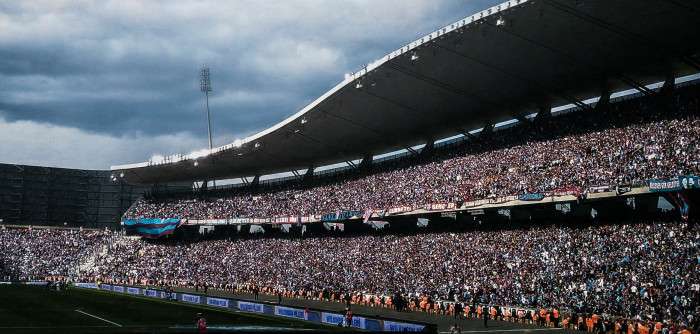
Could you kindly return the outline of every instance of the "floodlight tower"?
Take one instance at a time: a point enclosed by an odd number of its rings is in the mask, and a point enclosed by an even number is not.
[[[212,89],[210,78],[210,70],[205,64],[200,71],[200,90],[205,94],[206,102],[206,108],[208,127],[208,141],[210,150],[213,148],[212,139],[211,121],[210,116],[210,112],[208,102],[209,93],[213,90]]]

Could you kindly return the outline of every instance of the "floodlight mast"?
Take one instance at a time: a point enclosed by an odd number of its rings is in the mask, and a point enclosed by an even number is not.
[[[208,137],[209,151],[210,155],[213,148],[212,135],[211,125],[210,112],[208,102],[209,93],[213,90],[212,89],[210,78],[210,71],[207,65],[203,65],[200,71],[200,89],[205,95],[205,102],[207,118],[208,128]],[[216,182],[212,180],[214,188],[216,186]],[[203,184],[206,188],[207,181],[204,181]],[[195,161],[195,167],[197,164]]]
[[[205,64],[200,71],[200,90],[205,93],[205,97],[206,101],[205,103],[207,116],[208,128],[208,138],[209,148],[210,152],[213,148],[211,124],[210,113],[208,102],[209,93],[213,90],[212,89],[210,78],[210,70]]]

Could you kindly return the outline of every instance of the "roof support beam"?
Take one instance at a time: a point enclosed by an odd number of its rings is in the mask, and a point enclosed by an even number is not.
[[[418,155],[419,153],[411,147],[407,147],[406,150],[410,152],[410,153],[414,155]]]
[[[558,10],[569,14],[576,17],[581,20],[605,30],[618,35],[636,44],[647,48],[648,54],[660,60],[671,57],[677,57],[678,50],[670,46],[662,40],[651,40],[645,36],[626,29],[624,26],[617,25],[600,18],[596,17],[560,1],[554,0],[543,0],[543,2]]]
[[[654,99],[658,109],[663,110],[667,112],[672,112],[674,108],[673,98],[673,94],[675,89],[675,74],[670,66],[666,73],[665,80],[662,86],[659,90],[658,93]]]
[[[314,174],[315,167],[313,166],[309,166],[305,174],[304,173],[303,179],[304,181],[309,180],[313,178]]]
[[[260,177],[259,173],[258,175],[255,175],[252,182],[251,181],[250,186],[254,187],[258,185],[259,183]]]
[[[492,134],[495,127],[494,126],[493,122],[489,122],[485,124],[481,132],[480,131],[480,136],[486,136]]]
[[[673,71],[669,70],[666,74],[665,80],[664,83],[659,91],[659,95],[663,97],[668,97],[672,96],[675,86],[675,75]]]
[[[611,93],[609,89],[606,86],[601,92],[600,98],[596,104],[595,108],[593,109],[597,112],[603,112],[608,110],[609,106]]]
[[[396,71],[432,86],[437,87],[445,91],[461,96],[474,99],[494,107],[502,108],[506,107],[499,102],[489,99],[442,81],[407,68],[393,63],[387,63],[387,67],[394,69]]]
[[[547,118],[551,117],[551,108],[552,110],[551,104],[545,103],[541,103],[538,107],[538,112],[536,116],[535,117],[535,122],[537,122]]]
[[[627,84],[642,93],[646,96],[650,96],[654,95],[654,91],[651,90],[645,86],[629,78],[622,76],[621,75],[620,79]]]
[[[593,109],[591,107],[580,100],[576,99],[573,99],[569,101],[574,104],[576,106],[584,110],[589,110]]]
[[[366,153],[363,157],[360,163],[360,168],[366,168],[370,167],[373,161],[373,155],[369,153]]]
[[[531,120],[527,118],[525,113],[518,113],[513,116],[522,124],[528,124],[532,121]]]
[[[357,165],[352,161],[348,160],[347,162],[346,160],[346,164],[350,167],[355,168],[357,168]]]
[[[242,177],[240,178],[242,182],[246,185],[249,185],[249,183],[246,177]]]
[[[553,94],[570,102],[575,104],[579,107],[585,109],[590,109],[590,107],[582,103],[575,98],[563,92],[557,92],[549,88],[545,85],[541,83],[526,77],[521,74],[514,73],[472,56],[462,52],[437,43],[436,46],[448,52],[495,71],[514,79],[522,82],[528,85],[538,87],[539,90],[546,94]],[[499,108],[505,108],[508,106],[498,105]]]
[[[682,58],[682,61],[686,64],[694,68],[698,71],[700,71],[700,61],[696,60],[694,57],[690,56],[687,56]]]
[[[467,138],[471,139],[475,139],[478,137],[463,129],[457,129],[458,132]]]
[[[431,155],[434,150],[434,140],[429,140],[421,150],[420,153],[421,156],[425,157]]]
[[[300,174],[295,170],[293,170],[291,171],[294,176],[298,179],[301,179],[302,178]]]

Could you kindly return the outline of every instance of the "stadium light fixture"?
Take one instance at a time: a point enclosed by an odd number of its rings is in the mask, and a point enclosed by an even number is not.
[[[125,174],[124,176],[124,172],[121,172],[119,176],[120,178],[124,178]]]
[[[356,89],[359,89],[363,87],[362,83],[360,82],[362,81],[357,81],[356,85],[355,86]]]
[[[411,61],[416,61],[420,58],[418,54],[414,51],[413,53],[412,51],[411,57]]]
[[[195,160],[193,164],[195,168],[196,167],[199,165],[199,162]]]
[[[255,148],[259,148],[261,145],[261,143],[260,142],[256,142],[254,146]]]
[[[206,100],[206,108],[208,128],[208,139],[209,149],[211,150],[213,147],[212,137],[211,124],[209,105],[208,106],[210,92],[212,92],[212,88],[210,78],[210,70],[205,64],[200,71],[200,90],[205,94]]]
[[[496,22],[496,26],[504,26],[506,23],[505,19],[503,17],[499,17]]]
[[[307,123],[309,121],[305,118],[302,118],[300,122],[301,122],[302,125]]]

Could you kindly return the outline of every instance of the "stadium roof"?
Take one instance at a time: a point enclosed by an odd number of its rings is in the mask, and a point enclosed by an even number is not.
[[[668,0],[641,1],[635,0],[513,0],[472,15],[429,34],[346,76],[344,80],[294,115],[267,129],[244,139],[200,154],[171,156],[162,160],[111,167],[131,183],[156,183],[209,180],[271,174],[331,164],[389,152],[421,144],[515,118],[535,111],[541,106],[553,106],[572,103],[585,107],[580,101],[601,95],[602,90],[613,91],[631,88],[644,89],[644,85],[664,80],[670,75],[678,76],[699,72],[700,62],[697,57],[700,37],[699,5],[696,1]]]

